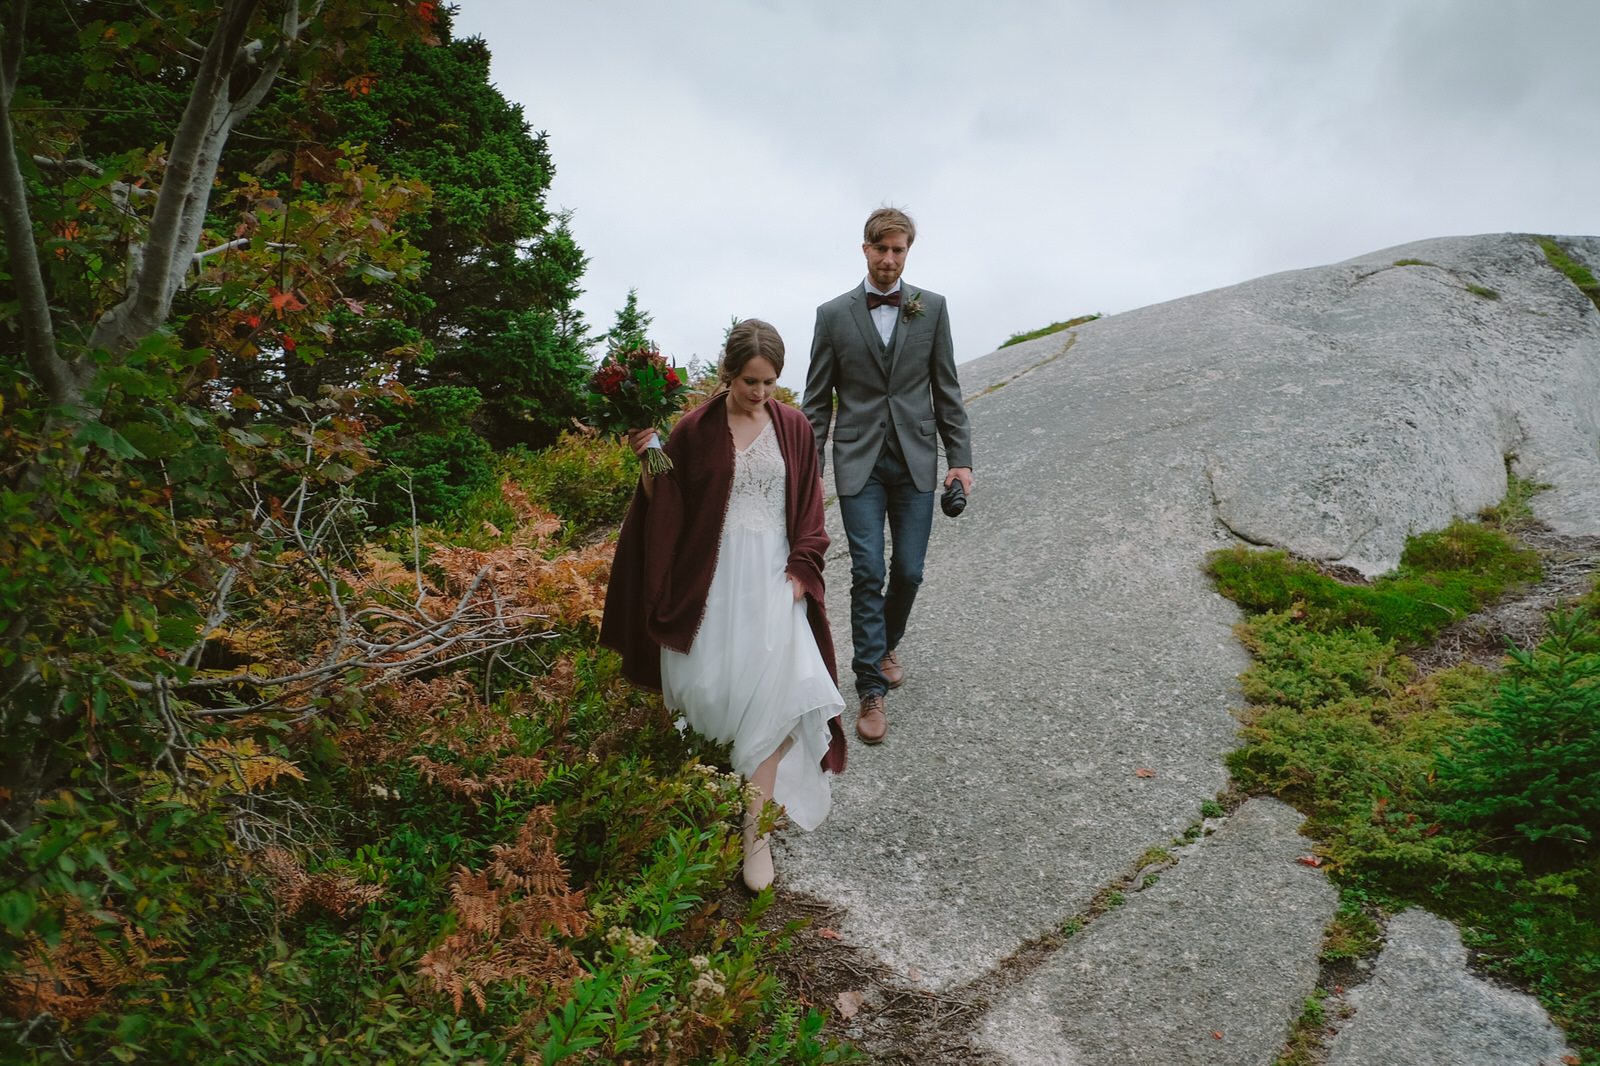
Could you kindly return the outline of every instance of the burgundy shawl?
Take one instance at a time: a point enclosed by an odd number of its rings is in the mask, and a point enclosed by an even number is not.
[[[600,643],[622,654],[624,677],[640,687],[661,691],[660,647],[687,653],[699,629],[716,565],[734,470],[734,445],[726,418],[726,396],[723,392],[682,417],[664,444],[674,469],[655,480],[653,501],[638,487],[618,538],[601,628]],[[813,428],[802,413],[769,399],[767,407],[787,470],[785,514],[790,550],[786,571],[806,593],[807,619],[830,676],[837,685],[835,652],[824,606],[823,565],[829,540],[824,527],[823,500]],[[831,739],[822,767],[838,774],[846,767],[846,742],[838,715],[829,720]]]

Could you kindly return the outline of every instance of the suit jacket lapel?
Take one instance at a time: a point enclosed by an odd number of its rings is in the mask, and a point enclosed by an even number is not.
[[[905,316],[905,304],[911,300],[913,291],[902,280],[900,286],[901,306],[898,310],[894,332],[891,337],[892,343],[892,348],[889,354],[887,368],[891,373],[909,332],[915,319],[908,320]]]
[[[861,334],[869,352],[874,353],[881,368],[887,371],[888,361],[888,354],[879,334],[878,330],[867,309],[864,288],[859,286],[851,303],[851,314]]]

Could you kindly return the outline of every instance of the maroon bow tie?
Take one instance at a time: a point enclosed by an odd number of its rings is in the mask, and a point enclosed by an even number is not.
[[[871,310],[884,305],[899,307],[901,303],[901,291],[897,290],[886,295],[875,292],[868,291],[866,295],[868,309]]]

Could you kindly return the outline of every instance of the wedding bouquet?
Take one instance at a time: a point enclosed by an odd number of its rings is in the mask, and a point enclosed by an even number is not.
[[[679,398],[688,391],[688,385],[656,349],[644,346],[609,352],[589,380],[587,398],[590,425],[602,432],[622,436],[632,429],[648,427],[662,428],[679,409]],[[646,473],[657,476],[671,469],[673,464],[663,451],[659,435],[653,438],[642,461]]]

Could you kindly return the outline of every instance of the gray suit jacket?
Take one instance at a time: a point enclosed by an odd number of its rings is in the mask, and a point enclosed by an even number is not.
[[[840,496],[858,494],[872,473],[892,420],[906,461],[918,491],[933,491],[937,478],[936,432],[943,441],[949,467],[972,466],[969,425],[959,390],[945,300],[940,295],[902,283],[902,300],[921,299],[923,313],[906,320],[903,311],[886,350],[868,312],[863,284],[819,306],[802,409],[812,425],[822,466],[837,394],[837,418],[833,430],[836,486]]]

